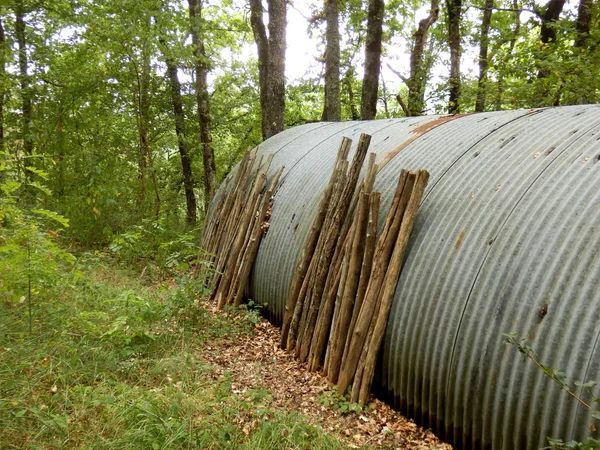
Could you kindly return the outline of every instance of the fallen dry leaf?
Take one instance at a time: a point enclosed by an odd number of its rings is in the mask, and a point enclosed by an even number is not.
[[[295,410],[302,413],[310,424],[315,425],[345,441],[348,448],[358,448],[364,445],[385,449],[426,449],[435,448],[447,450],[453,449],[450,445],[442,442],[429,430],[425,430],[378,399],[372,399],[371,407],[367,410],[349,413],[343,415],[323,405],[319,398],[332,387],[326,378],[316,373],[308,372],[306,365],[297,361],[293,356],[279,348],[280,330],[263,319],[254,328],[253,334],[233,338],[211,343],[203,349],[202,356],[213,368],[212,378],[219,379],[226,371],[232,375],[232,390],[240,395],[259,387],[265,388],[271,397],[273,407],[288,411]],[[213,303],[206,303],[202,306],[216,315],[225,313],[217,310]],[[246,423],[241,426],[245,433],[255,425]]]

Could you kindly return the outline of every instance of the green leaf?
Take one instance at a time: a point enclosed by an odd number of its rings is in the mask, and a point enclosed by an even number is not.
[[[26,166],[26,169],[31,172],[34,173],[44,180],[48,180],[48,174],[44,171],[35,167],[31,166]]]
[[[43,209],[33,209],[32,212],[49,218],[54,220],[62,225],[63,227],[68,228],[69,226],[69,219],[68,219],[61,215],[55,212]]]
[[[34,181],[29,183],[28,184],[28,185],[36,188],[45,194],[49,196],[52,194],[51,190],[47,188],[47,187],[36,181]]]

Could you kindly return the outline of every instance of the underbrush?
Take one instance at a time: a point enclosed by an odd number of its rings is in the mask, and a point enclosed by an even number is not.
[[[265,390],[259,388],[242,395],[232,392],[230,376],[215,376],[212,367],[202,361],[202,349],[206,342],[252,332],[257,314],[247,310],[236,311],[236,317],[210,314],[197,300],[205,291],[202,283],[189,276],[155,285],[142,284],[139,274],[115,270],[111,261],[88,254],[79,257],[74,268],[64,272],[54,286],[34,291],[32,301],[32,330],[29,332],[29,314],[27,302],[0,300],[0,448],[105,449],[153,449],[196,448],[234,449],[283,448],[342,448],[339,443],[316,428],[305,424],[300,416],[272,408],[270,396]]]

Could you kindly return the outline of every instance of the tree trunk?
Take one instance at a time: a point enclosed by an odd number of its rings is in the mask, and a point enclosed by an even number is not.
[[[494,4],[494,0],[485,0],[485,7],[482,18],[480,44],[479,61],[479,73],[477,97],[475,107],[475,112],[483,112],[485,109],[487,91],[488,71],[489,62],[488,58],[489,38],[489,32],[491,21],[492,11]]]
[[[265,140],[282,131],[284,127],[285,95],[285,57],[286,41],[285,37],[286,21],[286,5],[285,0],[268,0],[268,12],[269,16],[268,35],[263,20],[263,10],[261,0],[250,0],[251,15],[250,19],[258,54],[258,59],[261,109],[262,115],[262,133]]]
[[[358,109],[355,103],[354,92],[352,83],[354,79],[354,68],[350,65],[344,77],[343,82],[346,88],[348,96],[348,101],[352,120],[360,120],[360,115]]]
[[[542,20],[542,25],[540,33],[540,40],[544,45],[556,40],[556,31],[552,25],[557,22],[564,7],[566,0],[550,0],[547,5],[544,13],[541,18]]]
[[[446,0],[448,23],[448,40],[450,48],[450,67],[449,90],[449,97],[448,112],[452,114],[460,112],[460,106],[459,102],[461,85],[460,76],[460,60],[461,54],[460,43],[461,39],[460,34],[460,28],[462,0]]]
[[[25,13],[22,0],[15,1],[15,34],[18,47],[19,75],[21,92],[22,106],[22,120],[21,135],[23,143],[23,148],[25,156],[31,156],[33,152],[34,142],[31,135],[32,107],[31,92],[30,82],[28,72],[28,66],[25,31],[24,15]],[[26,165],[32,164],[30,162]]]
[[[514,13],[515,19],[514,27],[511,39],[509,45],[509,50],[505,58],[499,63],[499,67],[505,66],[509,61],[512,56],[520,30],[521,25],[520,18],[521,10],[519,7],[519,0],[513,0],[512,7]],[[495,101],[495,110],[499,112],[502,108],[502,98],[504,91],[504,71],[499,69],[497,76],[498,78],[497,83],[497,89]]]
[[[325,13],[327,22],[326,35],[325,87],[325,96],[324,121],[341,121],[340,80],[340,46],[339,23],[339,0],[326,0],[325,5]]]
[[[191,159],[186,145],[185,126],[185,118],[181,93],[181,87],[177,75],[177,66],[174,60],[165,54],[165,59],[167,67],[167,74],[169,79],[171,91],[171,99],[174,115],[176,136],[177,134],[178,146],[181,160],[184,190],[186,198],[186,221],[189,226],[195,226],[197,218],[196,211],[196,200],[193,188],[193,179]]]
[[[575,42],[575,47],[585,49],[583,48],[587,48],[587,43],[589,35],[592,16],[591,11],[593,4],[593,0],[580,0],[576,24],[576,28],[577,36]]]
[[[431,7],[428,17],[420,21],[417,31],[413,34],[414,42],[410,57],[410,80],[404,80],[409,89],[407,111],[409,116],[421,116],[425,108],[425,102],[424,98],[426,85],[429,78],[429,66],[425,64],[423,55],[428,31],[439,17],[439,0],[432,0]]]
[[[200,132],[200,141],[202,149],[204,176],[204,199],[206,212],[216,190],[216,167],[214,154],[212,146],[212,136],[210,106],[210,97],[208,91],[207,76],[209,69],[208,60],[206,54],[202,32],[203,32],[201,12],[202,12],[202,0],[188,0],[189,6],[189,13],[191,25],[191,32],[195,63],[196,87],[198,117]]]
[[[381,64],[382,36],[382,27],[384,12],[384,0],[369,0],[368,13],[367,31],[365,47],[365,60],[361,107],[361,120],[372,120],[376,117],[380,68]]]
[[[5,33],[4,29],[3,24],[0,17],[0,152],[5,152],[4,131],[4,109],[6,74],[6,44]]]

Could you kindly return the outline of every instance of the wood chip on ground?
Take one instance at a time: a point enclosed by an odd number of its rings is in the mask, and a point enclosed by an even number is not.
[[[272,397],[275,407],[286,411],[294,410],[305,416],[308,423],[320,427],[325,431],[340,438],[351,448],[359,448],[364,445],[374,448],[389,449],[437,449],[452,450],[451,446],[440,441],[433,433],[418,426],[411,420],[406,418],[381,401],[371,398],[371,406],[367,410],[342,414],[323,404],[322,398],[332,391],[331,386],[325,377],[317,373],[310,373],[304,364],[296,360],[292,354],[280,349],[280,330],[262,318],[255,326],[255,332],[247,335],[212,342],[202,350],[201,358],[213,367],[213,378],[218,379],[226,372],[232,375],[232,391],[242,394],[259,387],[265,388]],[[218,310],[213,303],[206,303],[202,306],[213,314],[227,314]]]

